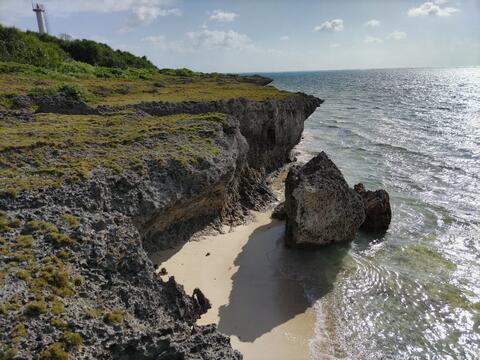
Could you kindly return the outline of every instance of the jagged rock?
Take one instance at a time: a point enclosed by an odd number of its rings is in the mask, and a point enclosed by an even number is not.
[[[287,246],[304,247],[315,247],[337,242],[344,242],[353,240],[358,229],[365,219],[365,215],[361,197],[352,189],[348,185],[340,171],[323,151],[303,166],[296,166],[291,169],[286,179],[285,202],[285,208],[287,216],[285,241]]]
[[[39,113],[56,113],[60,114],[81,115],[98,114],[97,110],[89,106],[84,102],[80,100],[67,96],[63,94],[52,94],[50,95],[34,95],[30,97],[34,103],[38,106],[37,111]]]
[[[271,217],[275,219],[284,220],[286,219],[285,204],[285,202],[282,202],[275,207],[272,213]]]
[[[16,109],[24,109],[30,107],[32,104],[30,97],[24,95],[20,95],[12,98],[12,106]]]
[[[373,232],[386,232],[391,222],[391,216],[392,216],[388,193],[382,189],[374,191],[370,191],[366,190],[363,184],[361,183],[354,186],[354,190],[362,197],[366,215],[364,223],[360,226],[362,230]]]

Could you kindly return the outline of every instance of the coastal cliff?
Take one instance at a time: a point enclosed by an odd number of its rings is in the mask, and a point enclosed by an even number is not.
[[[212,224],[237,223],[252,209],[258,209],[274,199],[264,182],[267,174],[281,166],[288,160],[290,150],[300,141],[304,120],[321,104],[321,100],[302,94],[284,94],[257,99],[250,95],[202,101],[130,101],[126,104],[89,103],[60,90],[54,95],[11,95],[13,107],[2,111],[1,177],[0,222],[2,280],[0,334],[3,358],[82,359],[169,359],[175,358],[224,359],[242,358],[230,346],[228,337],[219,333],[214,325],[198,326],[194,323],[209,307],[200,290],[189,296],[173,278],[165,282],[156,275],[148,254],[149,247],[166,248],[186,240],[194,233]],[[260,85],[248,84],[249,90]]]

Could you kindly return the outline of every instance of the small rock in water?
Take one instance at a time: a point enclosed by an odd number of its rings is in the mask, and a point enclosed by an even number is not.
[[[340,171],[323,151],[303,166],[296,166],[291,169],[287,177],[285,189],[285,211],[287,216],[285,241],[287,246],[302,247],[316,247],[337,242],[344,242],[353,240],[358,229],[365,219],[365,214],[362,199],[359,194],[349,187]]]
[[[390,224],[392,216],[388,193],[382,189],[374,191],[370,191],[366,190],[363,184],[361,183],[354,186],[354,190],[362,197],[366,215],[365,220],[361,226],[361,230],[372,232],[385,232],[388,228]]]
[[[165,269],[167,268],[161,268],[159,274],[163,276],[168,274],[167,270]]]
[[[210,256],[210,253],[208,251],[205,256]]]

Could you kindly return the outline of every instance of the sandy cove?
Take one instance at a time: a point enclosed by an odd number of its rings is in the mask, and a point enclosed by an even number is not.
[[[246,225],[239,226],[228,233],[204,237],[197,241],[190,241],[176,248],[164,251],[152,256],[152,260],[168,271],[165,279],[172,275],[190,294],[197,286],[210,299],[212,308],[198,320],[198,324],[216,323],[220,331],[230,336],[233,347],[241,352],[246,360],[281,359],[290,360],[310,359],[309,344],[314,335],[315,313],[305,297],[302,287],[296,282],[283,275],[279,265],[286,252],[283,243],[284,223],[270,218],[271,212],[254,213],[255,220]]]

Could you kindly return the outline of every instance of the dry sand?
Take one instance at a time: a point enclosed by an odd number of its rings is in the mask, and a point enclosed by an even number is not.
[[[315,313],[308,302],[300,285],[282,274],[280,262],[286,253],[282,241],[284,226],[282,222],[270,219],[270,212],[254,214],[257,220],[247,225],[239,226],[229,233],[205,237],[198,241],[191,241],[178,248],[166,251],[152,256],[152,260],[156,263],[162,262],[159,268],[165,267],[169,273],[165,278],[173,275],[178,282],[184,285],[186,292],[191,294],[195,287],[199,287],[212,303],[212,308],[198,320],[198,324],[217,323],[220,331],[230,336],[233,347],[243,353],[246,360],[279,359],[293,360],[310,359],[309,344],[314,335]]]

